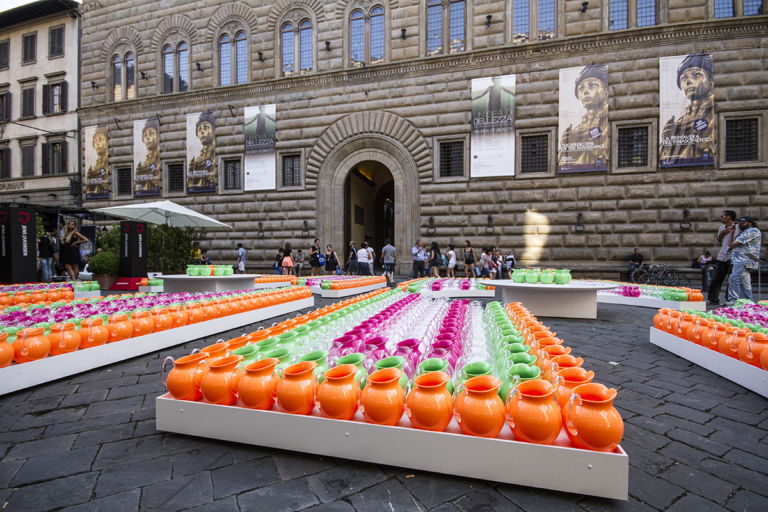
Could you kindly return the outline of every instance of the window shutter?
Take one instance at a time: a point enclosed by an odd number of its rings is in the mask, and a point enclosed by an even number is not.
[[[2,152],[2,174],[0,177],[5,178],[11,178],[10,162],[11,164],[11,152],[10,148],[5,148]]]
[[[47,115],[51,113],[51,99],[50,95],[51,91],[51,86],[48,84],[43,84],[43,93],[42,97],[43,101],[42,110],[43,115]]]
[[[50,149],[50,143],[42,143],[42,174],[44,175],[51,174]]]
[[[61,112],[67,112],[68,108],[68,101],[67,103],[68,95],[68,85],[66,81],[62,81],[60,85],[61,86],[60,95],[60,100]]]
[[[63,141],[59,144],[61,144],[61,150],[60,154],[61,162],[59,167],[61,170],[61,174],[68,174],[68,145],[67,141]]]
[[[10,120],[11,116],[11,111],[12,99],[11,94],[12,93],[8,92],[4,94],[4,102],[2,110],[0,113],[0,121],[4,121],[6,122]]]

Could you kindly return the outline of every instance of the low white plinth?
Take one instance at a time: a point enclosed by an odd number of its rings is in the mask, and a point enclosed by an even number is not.
[[[188,342],[197,339],[310,307],[314,306],[314,298],[308,298],[206,321],[99,346],[21,364],[16,364],[0,369],[0,396],[5,394],[79,373]]]
[[[687,309],[702,311],[706,311],[706,301],[677,301],[665,300],[653,297],[627,297],[619,295],[607,293],[598,293],[597,298],[597,302],[644,307],[657,309],[662,308],[669,308],[678,310]]]
[[[521,302],[534,316],[551,317],[595,319],[597,315],[597,291],[614,288],[619,285],[575,280],[563,285],[553,284],[538,284],[517,283],[511,280],[484,280],[480,283],[502,289],[502,299],[505,304],[513,302]]]
[[[444,298],[494,298],[496,291],[494,290],[490,290],[468,289],[470,290],[452,289],[433,291],[431,289],[427,289],[422,293],[424,293],[431,297]]]
[[[352,421],[333,420],[320,417],[316,410],[309,416],[292,415],[274,411],[262,411],[233,406],[222,406],[199,402],[178,401],[166,394],[156,399],[157,430],[355,460],[568,492],[626,500],[628,493],[628,457],[621,447],[611,454],[571,448],[564,430],[554,446],[544,446],[514,441],[507,425],[497,439],[488,439],[463,435],[453,419],[446,432],[433,432],[413,429],[405,415],[397,427],[382,426],[365,423],[359,411]]]
[[[162,293],[164,290],[164,286],[140,286],[139,288],[139,292],[148,293]]]
[[[254,282],[255,274],[236,274],[229,276],[203,276],[169,275],[163,276],[165,293],[190,292],[218,292],[227,291],[250,290],[255,289]]]
[[[101,291],[99,290],[80,291],[74,290],[74,299],[86,299],[94,297],[101,297]]]
[[[763,396],[768,398],[768,371],[743,362],[702,346],[652,327],[650,327],[650,342],[666,350]]]
[[[291,286],[291,281],[278,281],[275,282],[254,283],[253,288],[256,289],[271,289],[284,287]]]
[[[321,298],[338,298],[352,296],[361,294],[378,289],[387,287],[386,281],[370,285],[359,287],[335,290],[330,289],[326,290],[321,290]]]

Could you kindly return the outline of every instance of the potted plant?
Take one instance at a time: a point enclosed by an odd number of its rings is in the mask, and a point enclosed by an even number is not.
[[[93,276],[98,283],[101,289],[108,289],[117,281],[120,268],[119,256],[114,253],[105,251],[94,255],[90,259],[88,263],[89,270],[93,273]]]

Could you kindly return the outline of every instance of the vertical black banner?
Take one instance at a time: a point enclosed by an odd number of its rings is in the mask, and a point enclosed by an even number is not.
[[[0,281],[6,283],[21,283],[37,281],[36,228],[35,210],[30,208],[8,207],[0,209]]]
[[[133,221],[121,221],[120,267],[120,277],[146,277],[147,271],[147,227],[145,223]]]

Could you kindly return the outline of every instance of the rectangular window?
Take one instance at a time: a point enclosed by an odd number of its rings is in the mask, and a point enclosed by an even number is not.
[[[36,61],[36,33],[24,35],[22,39],[22,63],[28,63]]]
[[[449,17],[449,49],[450,53],[454,53],[464,51],[465,47],[465,5],[463,1],[455,1],[450,4]]]
[[[766,13],[763,9],[763,0],[744,0],[744,15],[747,16],[766,14]]]
[[[610,0],[609,5],[609,30],[620,30],[628,28],[628,0]]]
[[[463,141],[454,141],[450,142],[440,142],[440,149],[439,162],[440,168],[440,177],[459,177],[464,176],[464,145]]]
[[[282,159],[282,186],[301,186],[301,155],[285,155]]]
[[[10,121],[11,117],[11,92],[6,92],[1,94],[0,95],[0,122],[5,122]]]
[[[549,171],[549,159],[548,134],[536,134],[534,135],[525,135],[520,137],[521,148],[520,173],[541,173]]]
[[[757,118],[746,118],[742,119],[726,119],[726,126],[725,159],[726,163],[755,161],[759,160],[758,147],[759,130]]]
[[[656,24],[656,0],[637,0],[637,26],[639,27],[652,26]]]
[[[167,189],[169,193],[183,193],[185,190],[185,178],[184,165],[181,163],[175,163],[167,165]]]
[[[553,39],[555,35],[555,0],[538,0],[538,40],[544,40]]]
[[[0,178],[11,178],[11,151],[9,147],[0,148]]]
[[[647,127],[629,127],[625,128],[618,128],[618,159],[617,168],[640,167],[646,167],[648,164],[648,131]]]
[[[23,118],[30,118],[35,116],[35,87],[30,87],[22,89],[21,116]]]
[[[25,177],[30,176],[34,176],[35,172],[34,162],[35,152],[35,145],[31,144],[21,146],[22,166],[22,176]]]
[[[228,159],[224,161],[224,190],[239,190],[241,187],[241,165],[240,159]]]
[[[442,2],[438,0],[429,0],[427,8],[427,56],[436,55],[442,53]]]
[[[58,142],[43,143],[42,148],[42,174],[47,175],[66,174],[67,170],[67,145],[65,141],[56,141]]]
[[[67,111],[67,82],[60,82],[55,84],[43,84],[43,102],[42,111],[43,115],[47,115],[65,112]]]
[[[133,191],[132,174],[132,170],[130,167],[116,168],[116,196],[131,196]]]
[[[56,57],[64,55],[64,35],[65,27],[63,25],[59,26],[50,28],[49,33],[49,57]]]
[[[512,43],[523,43],[529,40],[530,34],[530,0],[514,0],[513,13],[513,28]]]
[[[8,69],[9,65],[9,60],[10,40],[0,41],[0,69]]]
[[[716,18],[734,17],[734,0],[714,0],[714,13]]]

